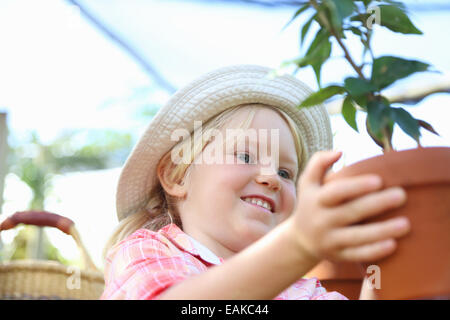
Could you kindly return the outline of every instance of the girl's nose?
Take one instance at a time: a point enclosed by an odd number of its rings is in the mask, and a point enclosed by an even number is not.
[[[274,191],[279,191],[281,187],[279,176],[276,174],[258,174],[256,178],[256,182],[260,184],[262,184]]]

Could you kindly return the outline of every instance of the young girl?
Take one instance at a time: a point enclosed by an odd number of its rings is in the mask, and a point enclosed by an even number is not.
[[[332,147],[332,137],[328,115],[322,105],[303,109],[296,108],[311,91],[293,76],[270,76],[270,69],[256,66],[233,66],[209,73],[177,92],[154,118],[129,157],[120,176],[116,202],[119,225],[106,247],[105,290],[101,299],[347,299],[337,292],[327,292],[315,278],[301,278],[322,259],[334,261],[370,261],[387,256],[395,250],[395,239],[407,233],[410,227],[406,218],[389,220],[385,222],[359,225],[355,223],[404,204],[405,194],[401,188],[382,189],[381,179],[373,174],[324,183],[327,171],[340,157],[342,153],[329,151]]]

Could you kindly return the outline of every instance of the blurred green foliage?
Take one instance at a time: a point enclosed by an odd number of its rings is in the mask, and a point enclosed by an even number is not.
[[[28,206],[28,210],[45,210],[45,200],[52,188],[52,180],[55,175],[74,171],[95,170],[116,167],[121,165],[130,151],[133,143],[131,134],[118,132],[111,130],[78,130],[67,132],[48,144],[43,143],[36,132],[32,132],[28,140],[11,147],[8,159],[9,171],[18,176],[32,191],[32,198]],[[29,258],[59,261],[64,264],[74,264],[62,256],[56,247],[51,244],[42,228],[34,226],[25,226],[17,233],[11,246],[2,249],[9,254],[2,254],[4,259],[6,255],[12,260]]]
[[[18,232],[14,239],[12,245],[6,247],[3,253],[3,259],[14,260],[21,260],[25,259],[30,258],[29,245],[31,241],[34,241],[37,229],[30,226],[23,226]],[[43,250],[44,250],[42,259],[49,260],[57,261],[63,264],[68,265],[72,265],[77,262],[69,260],[63,257],[57,248],[51,244],[46,235],[46,233],[43,233]]]

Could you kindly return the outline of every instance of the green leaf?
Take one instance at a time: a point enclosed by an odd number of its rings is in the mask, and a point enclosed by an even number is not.
[[[368,81],[364,79],[352,77],[348,77],[350,78],[346,78],[344,82],[345,84],[344,86],[351,96],[356,97],[363,95],[367,93],[376,91],[377,89],[375,86]]]
[[[393,121],[389,121],[387,125],[385,125],[381,131],[376,135],[373,133],[370,127],[368,118],[366,118],[366,128],[369,135],[374,141],[377,145],[378,145],[383,149],[392,149],[392,143],[391,143],[393,131],[394,123]]]
[[[318,32],[316,37],[310,47],[307,54],[309,58],[309,63],[312,67],[315,73],[317,82],[319,87],[321,87],[321,69],[323,64],[329,57],[331,53],[331,43],[329,40],[330,33],[326,29],[322,29],[318,31]]]
[[[368,20],[371,15],[367,13],[362,13],[364,14],[357,14],[351,17],[350,16],[350,21],[354,21],[361,22],[365,27],[366,25],[366,21],[368,21]]]
[[[332,0],[336,7],[339,18],[343,20],[344,19],[352,14],[354,9],[355,9],[355,5],[352,0]]]
[[[394,120],[400,127],[404,132],[410,136],[416,141],[419,143],[420,134],[419,127],[419,122],[414,118],[405,110],[402,108],[391,108],[391,113]]]
[[[310,47],[308,48],[307,55],[313,56],[314,53],[317,48],[318,47],[324,42],[329,42],[330,33],[325,29],[321,28],[316,34],[314,39],[311,43]]]
[[[383,129],[388,126],[391,119],[391,108],[383,102],[378,100],[370,101],[367,105],[367,115],[368,125],[371,131],[376,137],[380,139],[383,135]]]
[[[424,34],[420,30],[416,28],[407,15],[402,9],[395,5],[379,5],[380,13],[380,24],[385,27],[395,32],[406,34]]]
[[[416,72],[422,72],[428,70],[429,64],[414,60],[408,60],[396,57],[390,56],[383,56],[374,60],[372,69],[371,82],[374,85],[380,90],[392,84],[397,80],[404,78]]]
[[[315,14],[308,20],[302,28],[301,33],[301,38],[300,43],[302,46],[305,37],[312,23],[315,19],[317,15]]]
[[[297,10],[293,16],[289,21],[282,29],[283,30],[295,20],[299,15],[307,10],[310,6],[310,5],[311,4],[307,3],[305,4]]]
[[[432,126],[427,122],[423,120],[417,119],[417,120],[419,124],[419,126],[420,126],[436,135],[440,136]]]
[[[351,98],[352,97],[347,96],[344,100],[342,108],[342,114],[345,120],[354,130],[358,132],[358,130],[356,120],[356,109],[353,104]]]
[[[359,28],[355,27],[350,27],[347,29],[345,29],[350,31],[357,36],[362,36],[362,32]]]
[[[362,95],[360,96],[352,97],[355,102],[364,110],[367,111],[367,105],[369,101],[368,96],[366,95]]]
[[[334,30],[336,30],[338,34],[341,33],[343,21],[344,19],[352,14],[355,6],[352,0],[324,0],[323,3],[326,9],[327,16],[328,16]]]
[[[341,94],[345,92],[345,89],[340,86],[332,85],[327,87],[326,87],[312,94],[307,98],[300,104],[300,107],[307,107],[319,104],[326,100],[327,99],[337,94]]]
[[[322,66],[324,63],[329,57],[331,53],[331,45],[330,41],[327,41],[322,43],[320,47],[317,48],[314,59],[311,62],[311,66],[312,66],[315,73],[317,82],[319,87],[321,87],[321,70]]]
[[[321,87],[320,82],[320,73],[323,63],[327,60],[331,53],[331,43],[329,40],[330,35],[327,30],[322,28],[318,31],[307,52],[304,57],[296,61],[297,66],[300,68],[310,65],[312,66],[316,76],[319,87]]]

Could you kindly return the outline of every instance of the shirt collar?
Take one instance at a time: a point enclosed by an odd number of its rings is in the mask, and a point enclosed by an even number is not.
[[[223,263],[223,259],[217,256],[209,249],[198,241],[182,231],[177,225],[173,224],[169,224],[162,228],[158,231],[163,234],[173,243],[180,249],[200,258],[204,261],[208,263],[213,265],[217,265]]]

